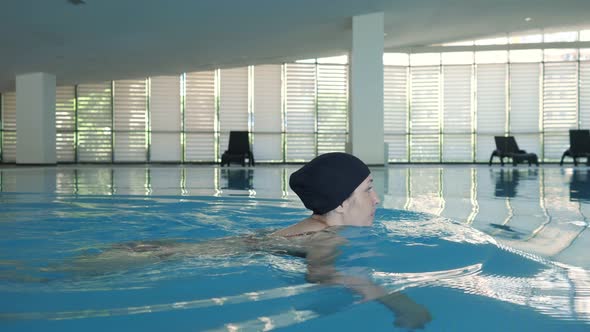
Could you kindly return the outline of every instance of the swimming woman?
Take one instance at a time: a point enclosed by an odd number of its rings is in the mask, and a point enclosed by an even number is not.
[[[378,300],[396,315],[395,325],[411,329],[424,327],[432,318],[426,308],[416,303],[404,294],[398,292],[390,293],[367,278],[346,275],[336,269],[335,264],[338,249],[346,241],[336,233],[339,226],[371,226],[374,220],[375,212],[379,199],[373,187],[373,179],[367,166],[355,156],[343,153],[328,153],[317,157],[291,175],[289,185],[306,207],[313,212],[311,216],[296,224],[273,233],[274,236],[288,238],[303,238],[307,264],[307,280],[313,283],[342,285],[362,295],[365,300]]]

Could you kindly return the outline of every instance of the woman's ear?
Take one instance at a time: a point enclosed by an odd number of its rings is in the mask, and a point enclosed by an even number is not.
[[[338,206],[334,209],[335,212],[342,213],[347,209],[349,204],[349,200],[347,199],[346,199]]]

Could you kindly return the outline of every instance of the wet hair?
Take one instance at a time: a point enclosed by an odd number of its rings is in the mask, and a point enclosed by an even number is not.
[[[335,152],[321,155],[315,158],[291,175],[289,183],[290,187],[298,196],[306,207],[311,210],[316,214],[322,215],[331,211],[343,203],[369,175],[370,171],[366,164],[356,157],[345,153]]]

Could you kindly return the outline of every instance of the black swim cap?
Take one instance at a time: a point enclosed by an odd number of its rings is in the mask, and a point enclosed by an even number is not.
[[[369,168],[359,159],[352,155],[344,153],[335,152],[321,155],[315,158],[291,175],[289,183],[290,187],[298,196],[306,207],[315,213],[321,215],[331,211],[337,207],[352,194],[352,193],[370,174]]]

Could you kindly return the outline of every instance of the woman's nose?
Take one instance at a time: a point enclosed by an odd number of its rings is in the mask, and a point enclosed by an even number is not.
[[[380,201],[378,195],[374,192],[373,191],[374,198],[373,196],[374,205],[376,205],[380,204]]]

